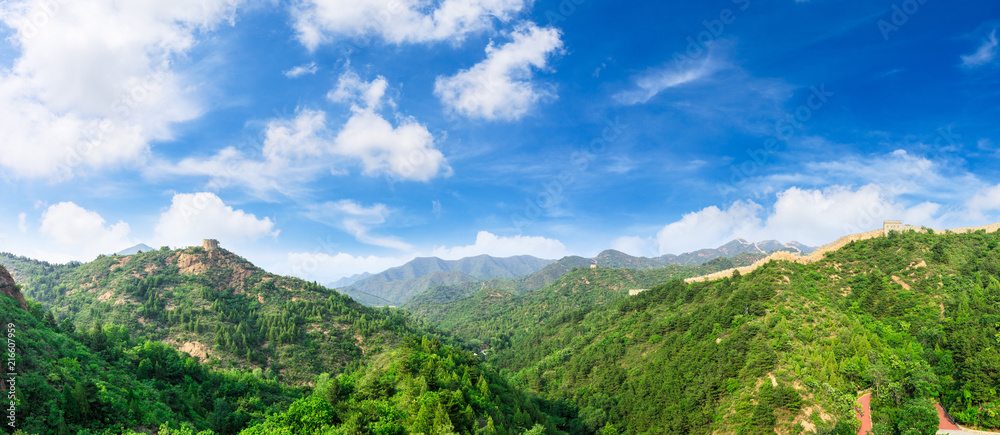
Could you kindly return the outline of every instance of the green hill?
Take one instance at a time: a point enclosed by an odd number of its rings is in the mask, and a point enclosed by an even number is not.
[[[223,248],[207,253],[199,247],[177,250],[159,250],[123,257],[102,257],[88,264],[54,265],[6,255],[0,256],[0,261],[21,276],[25,295],[40,302],[51,311],[59,324],[68,323],[81,330],[96,324],[115,324],[133,332],[133,336],[164,343],[175,349],[188,353],[211,368],[273,371],[276,378],[294,384],[308,383],[316,373],[337,372],[364,355],[379,352],[416,328],[404,312],[366,307],[335,291],[297,279],[269,274]]]
[[[87,264],[54,265],[5,254],[1,257],[25,283],[27,293],[48,299],[49,310],[29,298],[26,312],[13,297],[0,296],[0,316],[16,330],[18,427],[26,434],[128,434],[157,432],[161,435],[251,433],[362,433],[401,434],[422,431],[468,433],[557,433],[539,407],[471,353],[445,343],[454,341],[415,321],[401,310],[367,308],[340,294],[313,284],[267,274],[231,253],[193,248],[179,251],[162,250],[129,257],[106,257]]]
[[[404,307],[416,315],[451,332],[476,346],[505,347],[520,337],[530,328],[557,317],[577,314],[598,305],[603,305],[628,296],[630,290],[645,289],[672,279],[681,279],[750,264],[761,257],[742,253],[737,259],[718,258],[700,266],[673,266],[643,270],[577,267],[540,290],[524,292],[524,284],[507,281],[479,283],[459,288],[452,286],[438,287],[414,299]]]

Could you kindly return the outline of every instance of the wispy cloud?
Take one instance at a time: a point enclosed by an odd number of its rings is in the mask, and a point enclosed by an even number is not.
[[[315,74],[318,70],[318,65],[314,62],[310,62],[310,63],[297,66],[294,67],[289,70],[284,72],[284,75],[289,78],[298,78],[304,75],[310,75]]]
[[[710,53],[700,60],[691,60],[684,62],[673,62],[661,67],[652,69],[633,78],[633,87],[618,93],[614,96],[615,100],[622,104],[629,105],[644,104],[665,90],[698,81],[708,76],[722,67],[724,63],[714,54]]]
[[[998,46],[997,29],[994,29],[989,36],[985,39],[977,50],[971,54],[961,56],[963,66],[967,68],[976,68],[993,62],[997,55]]]
[[[341,229],[350,234],[359,242],[370,245],[389,248],[407,252],[414,250],[413,246],[394,237],[371,234],[372,230],[385,224],[392,212],[385,204],[377,204],[367,207],[351,200],[341,200],[336,202],[328,202],[323,204],[311,206],[306,216],[314,220]]]

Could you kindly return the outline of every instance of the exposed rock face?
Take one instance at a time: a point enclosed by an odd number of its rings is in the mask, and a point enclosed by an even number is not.
[[[6,269],[2,266],[0,266],[0,293],[13,298],[21,303],[22,309],[27,310],[26,302],[22,294],[17,287],[15,281]]]

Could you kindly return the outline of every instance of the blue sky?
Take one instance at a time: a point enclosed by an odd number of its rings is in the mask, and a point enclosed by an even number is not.
[[[154,0],[122,3],[110,0],[8,0],[0,10],[0,250],[53,261],[86,260],[139,243],[182,248],[211,237],[269,270],[326,282],[359,272],[376,272],[420,256],[593,255],[608,247],[647,257],[717,246],[733,238],[794,240],[817,245],[849,233],[879,227],[885,218],[942,229],[1000,221],[998,34],[1000,3],[985,1],[935,1],[724,0],[701,2],[650,2],[483,0],[294,0]]]

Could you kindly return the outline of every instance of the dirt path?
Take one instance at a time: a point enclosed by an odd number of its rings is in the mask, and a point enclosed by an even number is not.
[[[863,435],[871,433],[872,427],[870,404],[871,394],[869,393],[862,396],[858,399],[858,408],[855,409],[858,411],[858,418],[861,422],[861,427],[858,432],[858,435]]]

